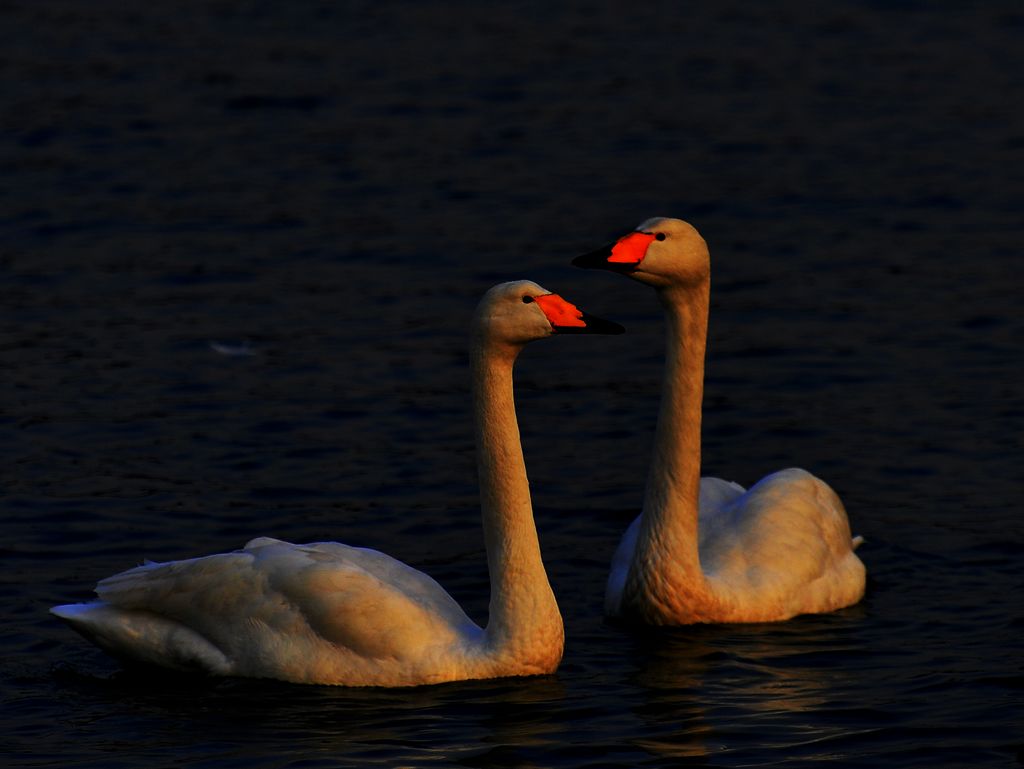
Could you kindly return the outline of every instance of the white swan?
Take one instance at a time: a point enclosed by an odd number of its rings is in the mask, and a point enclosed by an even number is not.
[[[330,542],[296,545],[261,536],[239,551],[161,564],[149,563],[100,581],[97,587],[98,601],[54,607],[51,611],[104,650],[123,660],[218,675],[265,677],[295,682],[365,686],[408,686],[456,680],[551,673],[558,667],[563,649],[563,623],[541,559],[513,399],[512,365],[526,343],[560,332],[621,333],[623,327],[588,315],[530,281],[496,285],[481,300],[473,321],[472,368],[481,506],[491,586],[488,626],[481,630],[432,578],[380,552]]]
[[[652,218],[610,246],[576,258],[575,266],[610,269],[656,288],[667,322],[667,356],[662,399],[642,513],[628,528],[614,556],[606,591],[605,612],[612,617],[631,617],[650,624],[665,625],[781,621],[802,613],[828,612],[860,601],[865,589],[865,567],[853,551],[861,538],[852,538],[844,506],[828,485],[802,469],[787,469],[769,475],[748,490],[718,478],[700,478],[700,426],[711,263],[705,241],[691,225],[678,219]]]

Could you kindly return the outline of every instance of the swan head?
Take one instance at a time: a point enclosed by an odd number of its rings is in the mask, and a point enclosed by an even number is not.
[[[706,243],[694,227],[683,220],[664,217],[654,217],[643,222],[633,231],[621,237],[613,243],[575,258],[572,264],[578,267],[604,269],[624,274],[640,282],[660,289],[692,285],[707,280],[710,274],[710,259]]]
[[[518,347],[532,341],[556,334],[621,334],[625,330],[621,325],[585,313],[561,297],[530,281],[522,280],[499,284],[488,291],[478,305],[474,321],[476,333],[485,340]]]

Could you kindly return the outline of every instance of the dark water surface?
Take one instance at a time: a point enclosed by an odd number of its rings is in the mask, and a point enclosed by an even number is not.
[[[896,2],[655,4],[514,3],[486,11],[474,3],[24,2],[0,9],[0,282],[2,537],[0,669],[2,752],[8,765],[70,767],[663,766],[1020,766],[1024,761],[1024,524],[1022,520],[1024,151],[1024,12],[1019,3]],[[124,671],[45,612],[50,605],[88,598],[95,580],[141,562],[232,550],[256,535],[376,546],[437,577],[481,624],[486,620],[487,582],[478,516],[465,352],[467,320],[480,294],[497,280],[527,277],[629,327],[622,338],[563,338],[529,347],[517,368],[518,404],[543,551],[567,624],[567,653],[556,676],[399,690],[353,690],[237,680],[209,681]],[[650,633],[606,625],[599,615],[610,552],[639,505],[661,382],[662,328],[652,293],[612,275],[571,270],[568,259],[656,213],[693,221],[711,244],[714,274],[705,410],[705,472],[746,483],[796,463],[827,479],[845,500],[871,580],[865,601],[846,611],[769,626],[719,626]],[[252,354],[225,355],[211,341]]]

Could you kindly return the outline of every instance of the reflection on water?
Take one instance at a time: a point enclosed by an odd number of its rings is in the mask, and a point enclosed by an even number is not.
[[[145,669],[122,670],[106,677],[93,677],[63,666],[54,672],[63,693],[78,702],[80,724],[113,707],[119,714],[117,742],[162,746],[167,750],[193,752],[192,760],[233,762],[288,743],[306,761],[320,759],[329,762],[342,756],[360,766],[397,766],[434,760],[473,766],[535,766],[529,755],[542,755],[554,743],[560,726],[557,715],[566,688],[553,676],[497,681],[465,682],[407,689],[359,689],[291,685],[278,682],[237,679],[217,680]],[[162,726],[158,733],[143,733],[154,720]],[[225,739],[238,746],[216,752]]]
[[[848,619],[804,617],[793,622],[776,625],[701,626],[666,630],[656,634],[635,634],[632,639],[637,668],[633,679],[648,695],[635,709],[650,729],[636,744],[653,754],[669,758],[714,756],[745,748],[752,744],[788,746],[819,744],[822,751],[831,739],[850,736],[851,727],[837,721],[833,710],[854,685],[865,650],[848,633]]]

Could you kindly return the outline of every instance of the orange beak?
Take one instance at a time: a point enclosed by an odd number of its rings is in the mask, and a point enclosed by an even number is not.
[[[625,330],[621,325],[583,312],[572,304],[555,294],[547,294],[534,297],[535,301],[543,312],[556,333],[622,334]]]
[[[635,270],[645,257],[649,245],[655,238],[655,234],[638,231],[634,231],[618,239],[615,243],[577,257],[571,262],[575,266],[586,268],[606,269],[627,274]]]

